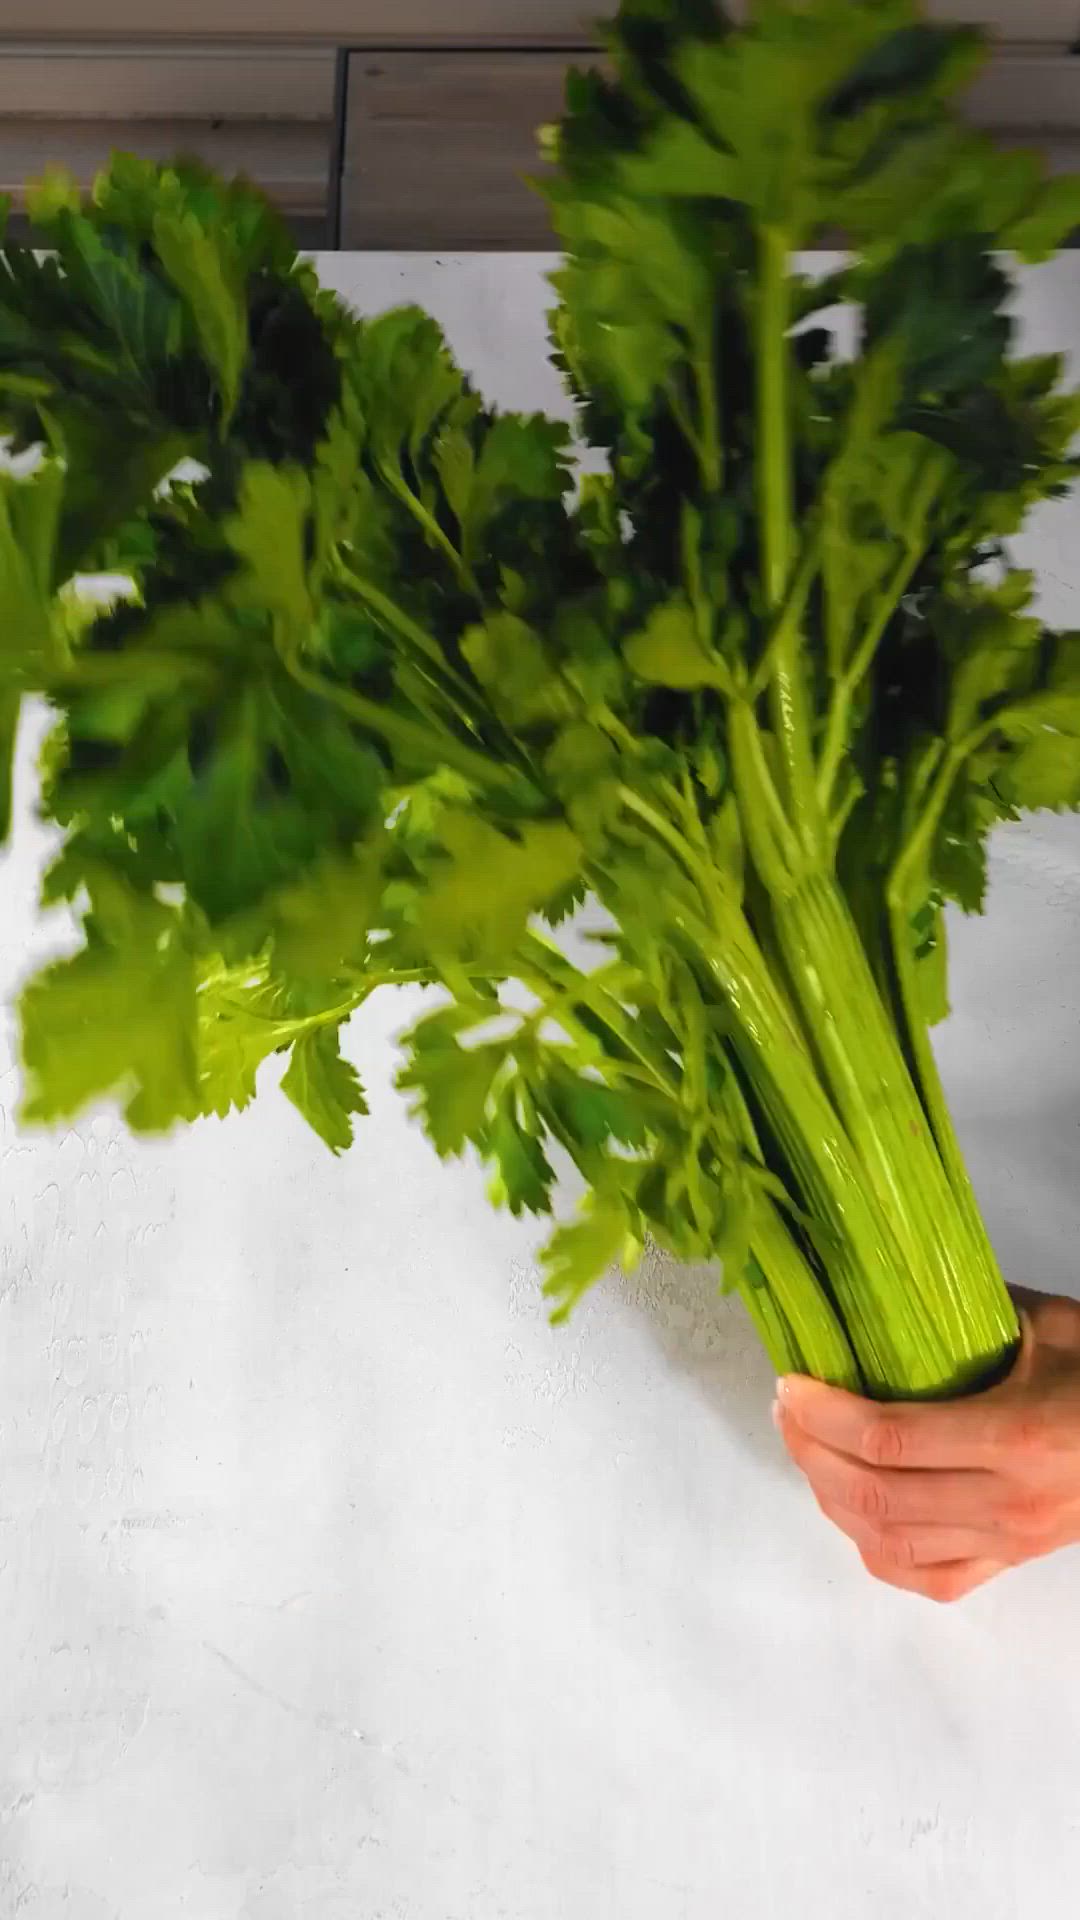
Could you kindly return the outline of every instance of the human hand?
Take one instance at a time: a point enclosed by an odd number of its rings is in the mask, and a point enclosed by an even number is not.
[[[876,1403],[794,1375],[779,1382],[774,1418],[793,1462],[804,1472],[822,1512],[853,1540],[869,1572],[880,1580],[942,1602],[956,1601],[1006,1569],[1080,1541],[1080,1305],[1066,1299],[1015,1290],[1024,1340],[1014,1369],[1003,1384],[971,1399],[947,1403]]]

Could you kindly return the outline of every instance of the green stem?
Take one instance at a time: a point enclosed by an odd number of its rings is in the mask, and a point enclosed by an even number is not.
[[[889,903],[908,907],[920,880],[926,875],[933,840],[966,754],[965,746],[955,746],[939,754],[933,779],[929,781],[926,760],[920,761],[916,768],[920,801],[914,822],[889,876],[887,891]]]
[[[457,695],[476,707],[476,688],[454,669],[436,640],[375,584],[356,572],[339,559],[339,569],[346,583],[388,630],[403,639],[437,669]]]
[[[865,1182],[891,1232],[911,1305],[939,1335],[947,1360],[938,1388],[958,1387],[988,1373],[1004,1354],[1015,1336],[1015,1317],[984,1231],[974,1229],[968,1210],[958,1204],[927,1118],[843,895],[832,879],[813,880],[773,907],[777,929],[801,1013]]]
[[[705,450],[698,432],[694,425],[690,410],[675,381],[669,379],[665,384],[664,390],[675,422],[698,462],[699,466],[704,470],[706,459]]]
[[[449,733],[433,731],[349,689],[341,687],[306,669],[297,662],[289,661],[287,670],[296,683],[315,696],[335,705],[352,719],[403,752],[433,766],[444,765],[453,768],[481,790],[521,793],[519,776],[454,739]]]
[[[952,1393],[983,1379],[1009,1349],[1016,1321],[999,1275],[957,1207],[922,1107],[844,898],[832,877],[811,875],[771,896],[772,919],[807,1043],[790,1015],[739,907],[722,893],[688,841],[664,816],[634,795],[623,794],[624,802],[670,850],[697,889],[703,912],[671,895],[672,927],[713,978],[731,1020],[734,1040],[772,1130],[795,1176],[806,1211],[824,1225],[820,1255],[868,1386],[883,1396]],[[617,881],[608,903],[619,917]]]
[[[715,610],[705,592],[701,564],[701,543],[702,519],[699,510],[688,501],[683,501],[680,523],[680,543],[683,580],[694,614],[698,637],[703,651],[712,653],[715,623]]]
[[[923,1103],[952,1192],[981,1251],[984,1264],[996,1273],[996,1262],[947,1103],[925,1017],[922,1012],[911,922],[918,894],[929,886],[928,868],[930,848],[964,758],[987,730],[981,729],[967,741],[945,752],[916,824],[889,877],[886,890],[892,964],[909,1048]]]
[[[125,650],[109,653],[76,649],[67,664],[59,670],[49,691],[50,695],[83,687],[109,686],[117,683],[125,685],[132,681],[132,654]],[[166,688],[201,680],[212,683],[218,676],[211,658],[190,652],[146,648],[139,646],[137,655],[139,679],[159,681]]]
[[[241,1003],[226,999],[221,1003],[248,1020],[271,1027],[281,1036],[283,1044],[327,1027],[340,1025],[358,1011],[378,985],[386,983],[375,981],[365,986],[363,991],[334,1007],[313,1015],[286,1019],[276,1019],[271,1015],[260,1015]]]
[[[758,449],[763,580],[766,605],[775,614],[783,604],[791,567],[792,528],[791,467],[787,337],[789,322],[788,245],[785,233],[768,227],[762,231],[757,320],[758,378]]]
[[[842,1328],[815,1274],[798,1248],[773,1199],[763,1190],[758,1194],[750,1244],[758,1279],[748,1273],[737,1283],[777,1371],[807,1371],[819,1378],[857,1390],[862,1380]],[[528,936],[525,951],[540,961],[535,973],[528,963],[517,968],[521,980],[544,993],[543,1016],[575,1028],[565,1009],[576,1004],[591,1006],[623,1046],[635,1053],[643,1064],[636,1069],[616,1060],[605,1060],[604,1074],[615,1081],[627,1078],[649,1086],[664,1098],[679,1105],[684,1091],[667,1060],[657,1062],[653,1048],[637,1039],[632,1018],[596,986],[595,977],[584,976],[533,936]],[[752,1123],[732,1076],[728,1076],[725,1095],[738,1136],[744,1141],[754,1166],[765,1173]],[[692,1183],[687,1197],[694,1203]]]
[[[699,854],[673,824],[663,814],[641,798],[632,788],[622,785],[619,789],[619,796],[624,808],[646,823],[650,830],[674,855],[686,875],[705,897],[714,904],[720,905],[720,893],[718,881],[709,859]]]
[[[835,784],[848,742],[851,708],[855,697],[871,667],[886,631],[926,552],[928,521],[948,470],[939,449],[928,451],[917,475],[908,504],[903,547],[893,571],[874,600],[862,638],[846,667],[841,667],[839,640],[831,637],[827,654],[838,675],[833,691],[818,776],[818,789],[823,809],[830,810]]]
[[[708,493],[717,494],[722,491],[724,475],[723,453],[721,439],[720,404],[715,365],[716,353],[715,322],[710,319],[706,329],[706,336],[694,363],[699,396],[701,421],[700,450],[703,483]]]
[[[284,1035],[294,1037],[331,1025],[339,1025],[356,1013],[372,994],[381,988],[411,985],[433,986],[440,983],[440,975],[433,967],[382,970],[361,975],[355,993],[333,1007],[311,1015],[281,1019],[272,1014],[262,1014],[244,1002],[225,999],[222,1003],[241,1015],[246,1021],[275,1028]],[[486,972],[469,976],[474,979],[490,983],[492,976]],[[211,977],[204,983],[207,991],[220,984]]]
[[[834,852],[838,847],[851,816],[865,792],[862,781],[853,775],[850,779],[846,790],[839,802],[830,813],[828,823],[828,833],[829,843]]]
[[[798,1036],[798,1041],[809,1058],[812,1054],[810,1042],[803,1030],[800,1013],[792,992],[785,958],[780,948],[775,928],[773,898],[764,884],[754,864],[747,866],[744,910],[746,919],[784,1010],[791,1033]]]
[[[996,1261],[949,1111],[926,1020],[921,1006],[910,914],[899,900],[890,899],[888,908],[892,962],[906,1039],[921,1098],[949,1184],[969,1231],[981,1247],[984,1265],[993,1269]]]
[[[841,1326],[813,1270],[799,1250],[774,1201],[764,1189],[758,1194],[750,1249],[768,1284],[767,1295],[748,1280],[738,1285],[777,1369],[805,1371],[857,1391],[862,1378]],[[672,1062],[636,1029],[639,1023],[601,987],[596,976],[585,975],[535,935],[527,936],[517,974],[544,997],[544,1015],[565,1023],[567,1006],[586,1005],[604,1022],[616,1040],[641,1063],[633,1077],[651,1085],[661,1095],[679,1105],[684,1092]],[[733,1077],[729,1073],[724,1096],[736,1134],[744,1144],[754,1166],[765,1171],[752,1121]],[[610,1060],[604,1068],[617,1076],[629,1070]]]
[[[759,1262],[753,1257],[745,1273],[737,1283],[737,1289],[768,1358],[778,1377],[812,1371],[771,1289]]]
[[[801,1371],[853,1391],[860,1391],[864,1383],[849,1342],[821,1283],[795,1241],[777,1205],[762,1192],[757,1205],[751,1235],[751,1252],[803,1360]],[[750,1111],[733,1073],[727,1072],[722,1098],[731,1116],[733,1127],[756,1165],[763,1166],[760,1144]]]
[[[821,565],[822,543],[820,526],[804,539],[799,559],[785,600],[777,616],[753,676],[749,690],[751,699],[756,700],[767,690],[778,655],[797,638],[811,589]]]
[[[916,762],[908,804],[908,818],[913,821],[892,871],[889,882],[890,891],[898,897],[909,897],[928,868],[932,844],[958,775],[965,763],[996,731],[1007,730],[1011,714],[1024,711],[1024,702],[1000,711],[942,749],[941,742],[932,742]]]
[[[679,1084],[671,1060],[641,1031],[641,1024],[602,985],[599,975],[582,973],[561,953],[535,934],[528,934],[522,948],[524,959],[538,973],[545,988],[554,983],[571,1004],[576,1002],[590,1009],[608,1028],[618,1042],[636,1059],[655,1085],[677,1103],[679,1096]]]
[[[852,660],[835,684],[831,698],[818,775],[818,793],[822,807],[828,812],[831,806],[835,785],[847,746],[852,703],[872,664],[887,628],[922,558],[922,548],[905,551],[876,604]]]
[[[747,701],[737,700],[728,707],[728,737],[741,824],[755,868],[771,892],[782,893],[794,885],[806,861],[781,802],[765,756],[763,741],[753,710]]]
[[[862,1380],[846,1338],[818,1280],[796,1244],[773,1199],[764,1190],[758,1195],[750,1249],[768,1287],[763,1298],[761,1283],[745,1278],[738,1285],[778,1370],[808,1371],[820,1378],[857,1389]],[[684,1092],[670,1063],[635,1035],[633,1018],[597,987],[595,977],[584,976],[533,936],[527,937],[525,952],[537,960],[541,989],[556,982],[555,996],[545,991],[543,1013],[561,1022],[566,1018],[560,1001],[589,1005],[608,1026],[616,1039],[643,1063],[636,1073],[616,1061],[605,1061],[605,1073],[617,1079],[629,1073],[678,1105]],[[737,1135],[744,1143],[755,1167],[764,1169],[752,1122],[732,1075],[727,1076],[725,1097]],[[526,984],[533,984],[529,964],[517,970]]]
[[[482,596],[474,574],[436,519],[408,485],[398,468],[388,463],[379,463],[379,471],[387,485],[416,521],[432,544],[443,554],[459,583],[474,599],[480,600]]]
[[[766,1281],[769,1291],[789,1328],[802,1361],[799,1371],[856,1393],[863,1390],[864,1382],[848,1340],[814,1272],[796,1244],[777,1206],[765,1197],[760,1201],[751,1235],[751,1252]]]
[[[22,707],[22,695],[18,689],[8,687],[0,691],[0,847],[7,843],[12,827],[14,765]]]
[[[823,1052],[824,1033],[841,1005],[837,1045],[854,1046],[862,1075],[846,1060],[845,1086],[831,1099],[789,1018],[749,930],[734,912],[715,932],[675,911],[673,934],[689,941],[712,976],[731,1017],[734,1043],[781,1152],[793,1173],[805,1211],[820,1224],[816,1248],[870,1391],[888,1399],[957,1393],[986,1378],[1015,1342],[1015,1316],[999,1276],[982,1273],[979,1253],[959,1216],[891,1027],[887,1038],[899,1067],[886,1086],[879,1083],[879,1035],[865,1033],[862,1017],[878,998],[866,961],[850,970],[844,940],[827,942],[801,899],[797,916],[782,902],[775,913],[806,1026]],[[917,1250],[913,1260],[893,1208],[899,1173],[901,1213],[910,1189],[917,1212]],[[835,1004],[822,1009],[807,988],[807,976],[834,983]],[[875,1133],[879,1127],[896,1154],[895,1168],[883,1163]],[[839,1072],[835,1045],[830,1050],[833,1075]]]
[[[693,780],[689,767],[684,764],[680,771],[679,785],[665,780],[658,783],[674,809],[685,824],[690,840],[697,848],[699,854],[707,860],[712,860],[712,851],[695,797]]]
[[[882,1396],[939,1390],[953,1378],[950,1354],[938,1328],[913,1297],[888,1224],[879,1209],[843,1127],[745,921],[736,909],[716,928],[675,907],[671,932],[703,967],[731,1018],[733,1042],[780,1148],[795,1175],[806,1212],[821,1223],[819,1253],[829,1276],[831,1289],[870,1390]]]
[[[762,577],[765,604],[770,617],[776,618],[784,607],[792,575],[793,533],[792,465],[789,377],[790,373],[788,333],[791,321],[788,236],[780,229],[765,227],[760,234],[760,268],[756,320],[757,373],[757,460]],[[784,622],[772,652],[769,702],[772,725],[778,744],[789,812],[802,843],[810,853],[818,851],[821,841],[821,818],[814,777],[811,722],[798,627]]]

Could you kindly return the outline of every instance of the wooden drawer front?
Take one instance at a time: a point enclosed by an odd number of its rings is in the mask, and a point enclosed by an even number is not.
[[[85,190],[115,150],[132,151],[147,159],[167,161],[179,153],[190,153],[227,177],[241,173],[255,180],[286,215],[326,218],[331,129],[316,122],[260,125],[237,122],[70,120],[0,118],[0,193],[9,193],[17,211],[24,205],[24,183],[40,176],[49,165],[65,165]]]
[[[144,42],[107,46],[95,42],[5,45],[0,38],[0,121],[27,116],[121,121],[176,120],[332,121],[336,56],[327,47],[220,46],[169,48]]]
[[[537,130],[562,112],[568,58],[565,53],[462,52],[357,53],[351,57],[342,201],[342,247],[359,249],[446,250],[538,250],[554,246],[545,202],[523,182],[523,175],[540,173]]]
[[[597,13],[613,13],[616,0],[488,0],[257,0],[186,0],[184,5],[169,5],[166,0],[4,0],[0,8],[0,37],[134,38],[171,40],[220,38],[265,41],[275,38],[344,46],[380,44],[405,45],[561,45],[591,40]]]
[[[562,45],[589,41],[596,18],[614,13],[614,0],[304,0],[187,0],[183,7],[165,5],[161,0],[48,0],[4,0],[0,12],[0,36],[41,39],[59,36],[75,39],[127,38],[268,40],[274,38],[348,46],[380,44]],[[1070,44],[1080,25],[1075,0],[928,0],[932,17],[981,23],[1006,40]],[[743,10],[739,0],[730,0],[730,11],[737,17]]]

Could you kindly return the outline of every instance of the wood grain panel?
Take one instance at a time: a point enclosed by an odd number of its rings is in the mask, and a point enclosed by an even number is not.
[[[342,245],[359,249],[538,250],[552,246],[550,220],[544,201],[524,183],[523,175],[540,173],[537,130],[562,111],[567,60],[565,55],[538,53],[415,53],[355,55],[351,63],[348,126],[342,199]]]
[[[0,8],[0,35],[166,39],[228,37],[264,40],[280,37],[350,46],[379,42],[561,44],[592,39],[596,13],[615,9],[592,0],[186,0],[182,7],[163,0],[4,0]]]
[[[342,198],[342,246],[361,249],[448,250],[548,249],[553,243],[546,204],[522,183],[522,175],[539,173],[536,130],[561,113],[568,53],[432,52],[356,53],[350,61],[349,110]],[[971,91],[966,110],[973,121],[1004,142],[1039,145],[1052,168],[1060,170],[1080,164],[1080,58],[1002,48]]]
[[[595,17],[615,10],[610,0],[486,0],[256,0],[187,0],[183,7],[148,0],[4,0],[0,13],[0,36],[139,39],[287,38],[343,45],[400,44],[574,44],[592,39]],[[1022,41],[1072,42],[1080,26],[1080,9],[1075,0],[930,0],[930,12],[937,17],[982,23],[1004,38]]]
[[[328,47],[203,47],[169,48],[159,45],[106,46],[90,43],[0,45],[0,118],[10,115],[116,119],[247,118],[259,120],[331,120],[333,105],[335,56]]]
[[[987,64],[967,95],[967,111],[976,124],[1004,137],[1012,133],[1040,135],[1045,132],[1080,137],[1080,58],[1046,54],[1003,53]]]
[[[169,121],[57,120],[44,117],[37,119],[0,118],[0,192],[11,193],[17,209],[22,206],[24,182],[41,174],[48,164],[64,164],[87,187],[114,149],[134,151],[148,158],[166,160],[181,152],[191,153],[226,175],[242,173],[258,182],[285,214],[321,215],[326,209],[330,128],[313,122],[279,126],[269,123],[215,123],[186,120]]]

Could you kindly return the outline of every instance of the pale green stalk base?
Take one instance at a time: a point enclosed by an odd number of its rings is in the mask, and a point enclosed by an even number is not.
[[[740,1291],[760,1330],[765,1319],[772,1330],[764,1343],[778,1372],[803,1372],[851,1391],[862,1391],[862,1376],[848,1340],[818,1280],[773,1203],[765,1199],[751,1239],[752,1259]]]
[[[813,897],[797,906],[791,899],[776,917],[777,934],[788,960],[801,1022],[786,1003],[744,918],[733,908],[716,931],[684,913],[677,931],[709,974],[732,1017],[732,1042],[794,1183],[793,1197],[817,1227],[815,1245],[840,1322],[867,1391],[881,1399],[947,1397],[970,1391],[997,1372],[1018,1339],[1016,1315],[1000,1274],[973,1237],[941,1166],[935,1143],[842,896],[829,897],[816,882]],[[765,1260],[758,1259],[790,1332],[794,1297],[825,1298],[810,1268],[782,1261],[783,1292]],[[836,1354],[819,1365],[807,1355],[806,1370],[830,1377]]]
[[[933,1393],[963,1392],[996,1370],[1019,1335],[1016,1314],[984,1230],[973,1231],[974,1197],[953,1189],[922,1100],[909,1071],[843,895],[831,877],[809,881],[784,902],[774,903],[775,925],[815,1054],[867,1186],[892,1234],[898,1286],[888,1305],[889,1326],[901,1345],[903,1372],[891,1387]]]

